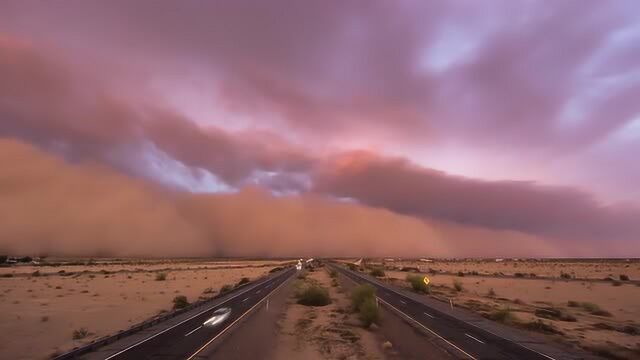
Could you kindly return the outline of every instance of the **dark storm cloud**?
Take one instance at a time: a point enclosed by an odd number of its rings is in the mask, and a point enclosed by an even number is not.
[[[405,159],[383,158],[372,153],[355,152],[338,156],[320,171],[316,177],[315,190],[334,195],[354,198],[367,205],[386,208],[400,213],[495,229],[507,229],[546,236],[591,241],[634,241],[640,237],[640,208],[631,206],[603,206],[586,193],[574,188],[547,186],[521,181],[484,181],[448,175],[439,171],[418,167]]]
[[[309,168],[311,159],[300,150],[285,143],[273,134],[247,131],[231,134],[213,127],[202,128],[180,115],[167,109],[143,104],[132,104],[106,91],[95,79],[78,76],[70,71],[68,64],[39,52],[29,45],[3,36],[0,40],[0,106],[0,135],[20,137],[36,143],[46,148],[60,152],[71,160],[89,160],[106,162],[116,166],[125,164],[129,158],[116,150],[123,147],[135,151],[146,142],[150,142],[174,158],[189,166],[207,169],[231,184],[240,183],[256,170],[271,171],[302,171]],[[127,164],[126,168],[132,168],[136,164]]]

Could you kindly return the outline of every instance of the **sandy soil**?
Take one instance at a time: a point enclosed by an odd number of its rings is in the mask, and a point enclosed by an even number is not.
[[[640,287],[630,283],[622,283],[619,287],[607,282],[553,280],[472,276],[461,276],[421,273],[431,278],[433,296],[444,301],[451,299],[456,306],[461,306],[488,315],[500,309],[510,309],[520,325],[533,321],[540,320],[560,331],[561,335],[550,336],[555,340],[567,342],[584,348],[605,347],[632,354],[640,349]],[[534,315],[535,310],[552,308],[574,317],[576,321],[566,321],[544,318]],[[591,314],[581,306],[568,306],[569,301],[592,303],[609,312],[612,316],[600,316]],[[409,287],[406,281],[407,272],[393,271],[386,271],[387,280],[401,286]],[[639,331],[634,335],[618,331],[625,327],[631,327]],[[462,291],[455,290],[454,281],[462,285]],[[631,359],[636,355],[621,355]]]
[[[322,307],[309,307],[297,304],[292,298],[285,315],[279,323],[280,335],[277,342],[275,360],[299,359],[313,360],[330,359],[385,359],[382,347],[382,342],[375,333],[362,328],[355,316],[348,311],[349,300],[339,287],[332,286],[330,277],[324,269],[319,269],[309,274],[305,282],[319,284],[329,290],[333,303]],[[298,280],[298,286],[305,286]]]
[[[273,261],[269,260],[259,261],[207,261],[197,262],[191,261],[147,260],[120,262],[106,261],[97,261],[89,264],[89,260],[82,260],[90,265],[65,265],[65,262],[55,263],[55,265],[50,265],[42,264],[37,266],[31,265],[19,265],[8,267],[0,267],[0,277],[7,276],[28,276],[37,271],[42,275],[59,274],[60,272],[69,273],[90,272],[88,273],[111,272],[127,272],[158,271],[169,269],[173,271],[184,270],[207,269],[225,269],[255,267],[259,268],[266,267],[274,267],[289,263],[289,261]]]
[[[454,274],[461,271],[468,274],[474,272],[483,275],[497,275],[512,276],[518,272],[529,277],[532,273],[537,277],[561,277],[564,273],[573,278],[586,279],[603,279],[609,277],[618,280],[620,275],[626,275],[632,280],[640,280],[640,260],[636,259],[628,260],[530,260],[506,260],[499,262],[492,260],[434,260],[430,262],[418,261],[387,261],[380,259],[372,262],[383,263],[388,267],[395,267],[399,269],[406,266],[413,267],[418,267],[421,271],[426,272],[430,270]]]
[[[189,301],[195,301],[201,296],[213,296],[224,284],[235,284],[243,277],[254,279],[266,274],[274,266],[227,269],[206,269],[184,270],[186,266],[176,265],[181,270],[167,271],[166,281],[156,281],[156,273],[146,271],[155,269],[156,264],[150,269],[141,267],[141,272],[95,273],[93,267],[89,267],[90,273],[82,273],[88,268],[73,266],[74,275],[26,276],[0,277],[0,333],[4,335],[0,346],[0,359],[45,359],[53,353],[64,351],[102,336],[117,332],[172,308],[172,299],[178,294],[186,296]],[[72,340],[73,331],[84,327],[89,333],[84,339]],[[209,287],[213,291],[202,294]],[[160,268],[168,268],[163,263]]]

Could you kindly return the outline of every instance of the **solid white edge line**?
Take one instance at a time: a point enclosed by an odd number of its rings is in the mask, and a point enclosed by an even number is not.
[[[432,318],[434,318],[436,317],[426,312],[423,312],[424,314]]]
[[[219,333],[211,339],[194,353],[186,359],[191,360],[207,347],[209,345],[228,330],[249,313],[256,307],[266,300],[270,295],[276,291],[285,284],[287,283],[288,279],[281,284],[270,292],[263,298],[257,303],[249,309],[238,318]]]
[[[482,344],[486,344],[484,342],[473,336],[467,333],[465,333],[466,336]]]
[[[410,316],[395,307],[382,299],[376,296],[377,300],[381,302],[392,308],[398,312],[402,314],[407,318],[413,321],[417,324],[423,328],[427,330],[432,334],[445,342],[471,359],[478,360],[478,359],[469,354],[451,342],[441,336],[434,331],[420,323],[420,322],[414,319]],[[348,279],[357,284],[359,283],[352,279],[347,276]]]
[[[499,338],[506,340],[523,348],[546,358],[550,360],[557,360],[557,359],[533,349],[530,348],[520,343],[503,337],[469,322],[465,322],[465,323]],[[416,301],[399,292],[393,289],[387,287],[381,284],[378,285],[393,292],[403,297],[408,298],[414,301]],[[365,281],[371,282],[370,280],[363,277],[359,274],[355,273],[354,274]],[[340,268],[343,270],[347,270]],[[422,304],[425,306],[429,306]]]
[[[190,335],[196,331],[203,327],[203,325],[200,325],[200,326],[196,328],[184,335],[185,337]]]
[[[105,360],[109,360],[129,350],[166,332],[178,326],[215,308],[230,301],[231,300],[253,289],[258,286],[275,279],[276,279],[283,274],[281,274],[275,277],[266,279],[259,283],[255,284],[244,291],[237,294],[203,311],[168,328],[136,343],[104,359]]]

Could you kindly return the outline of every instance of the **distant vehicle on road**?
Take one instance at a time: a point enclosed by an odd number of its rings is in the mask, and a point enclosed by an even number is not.
[[[223,307],[214,311],[213,316],[207,320],[203,323],[203,326],[208,327],[212,327],[217,325],[221,323],[229,317],[231,313],[231,309],[227,307]]]

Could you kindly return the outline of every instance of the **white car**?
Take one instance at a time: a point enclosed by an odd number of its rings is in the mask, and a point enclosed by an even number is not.
[[[203,326],[208,327],[212,327],[217,325],[221,323],[227,319],[230,315],[231,313],[231,309],[226,307],[223,307],[214,311],[213,316],[207,320],[203,323]]]

